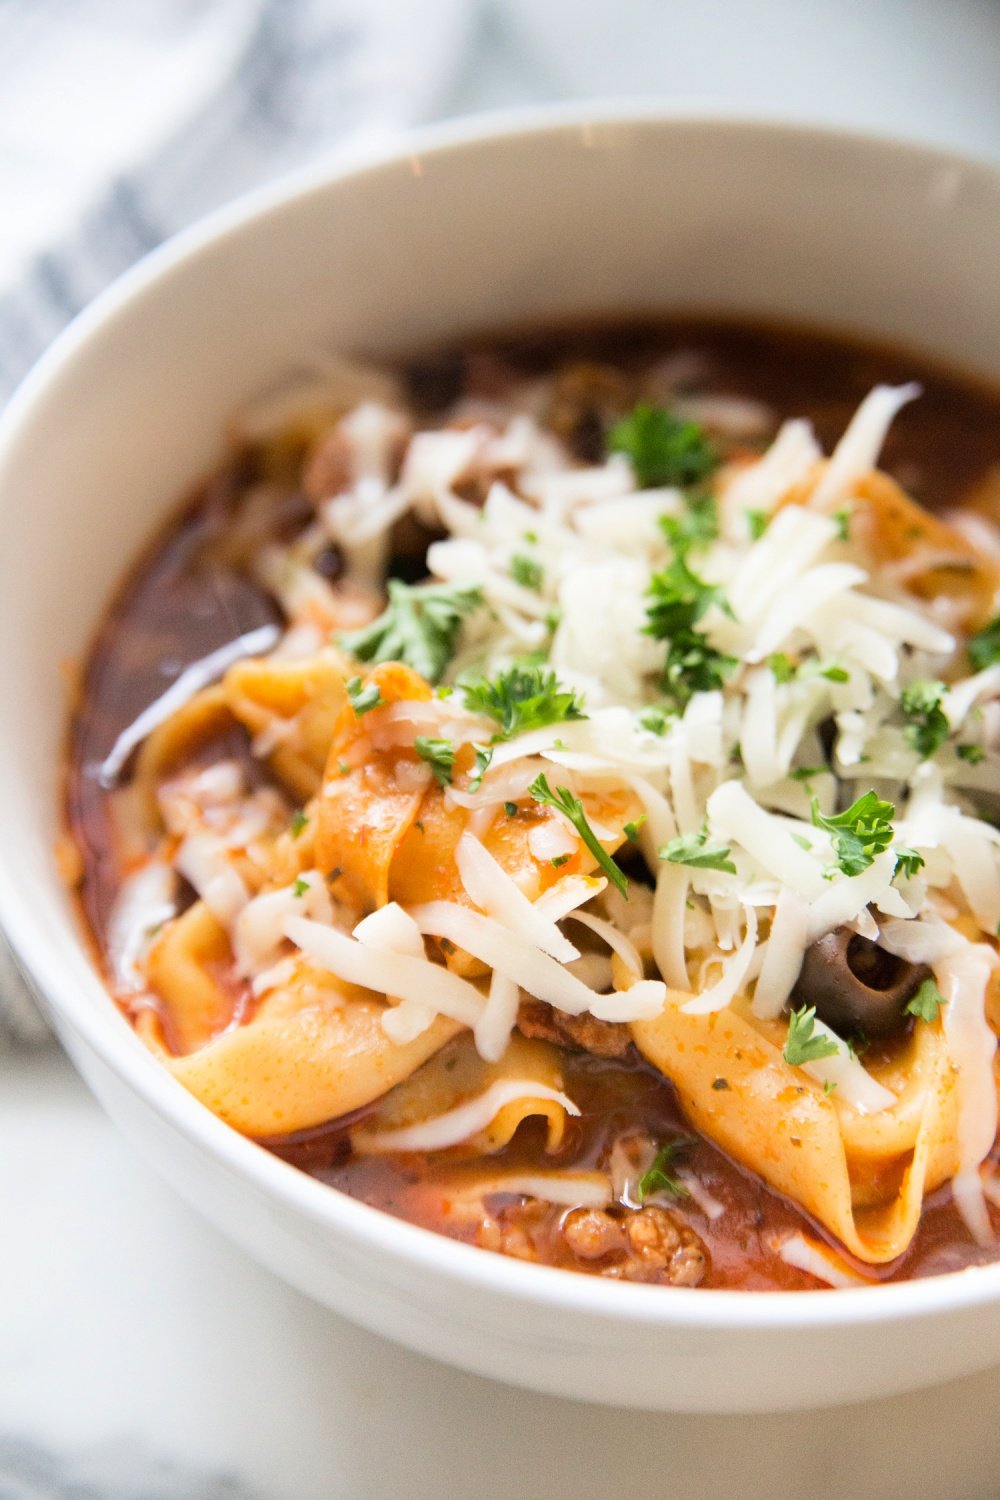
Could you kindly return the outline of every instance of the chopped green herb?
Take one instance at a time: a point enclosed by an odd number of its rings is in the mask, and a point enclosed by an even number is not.
[[[828,1079],[824,1081],[823,1086],[824,1095],[828,1097],[836,1090],[838,1084]]]
[[[710,869],[733,874],[737,873],[736,867],[730,858],[730,848],[724,845],[710,846],[707,842],[707,827],[703,827],[698,833],[679,835],[658,850],[659,857],[667,861],[694,868]]]
[[[905,879],[913,878],[916,874],[925,864],[924,858],[914,849],[908,846],[896,846],[894,850],[896,861],[893,878],[900,876]]]
[[[298,877],[293,884],[292,891],[293,896],[299,898],[303,897],[310,888],[309,882],[302,877]]]
[[[676,1197],[690,1197],[689,1189],[670,1169],[678,1157],[695,1143],[689,1137],[678,1137],[666,1143],[660,1147],[651,1165],[637,1183],[637,1197],[640,1204],[655,1193],[664,1191]]]
[[[842,683],[849,681],[849,674],[847,670],[835,663],[826,662],[817,657],[811,657],[796,665],[786,653],[780,652],[768,656],[766,661],[778,683],[786,683],[794,679],[805,681],[811,678],[820,677],[833,682]]]
[[[695,627],[713,604],[731,617],[731,610],[721,589],[704,581],[691,571],[683,557],[675,557],[664,569],[653,575],[648,592],[646,633],[669,644],[661,679],[661,688],[679,706],[683,707],[694,693],[721,687],[729,675],[738,665],[736,659],[718,652]]]
[[[571,855],[566,853],[552,858],[550,862],[553,868],[559,869],[570,860]]]
[[[484,775],[492,762],[494,751],[492,746],[474,745],[475,757],[474,766],[468,781],[468,790],[475,793],[480,789]]]
[[[666,514],[660,517],[659,526],[677,558],[686,558],[694,548],[703,548],[716,539],[719,533],[718,507],[713,495],[706,493],[687,495],[683,509],[675,515]]]
[[[417,736],[414,741],[414,748],[419,758],[429,765],[438,784],[445,787],[451,783],[456,753],[454,743],[449,739],[424,736]]]
[[[728,1081],[725,1077],[715,1077],[711,1086],[713,1090],[720,1091],[726,1091],[730,1090],[730,1085]]]
[[[519,585],[525,588],[536,591],[541,589],[544,579],[544,570],[539,562],[522,554],[514,554],[510,560],[510,573],[513,580]]]
[[[623,452],[629,457],[641,489],[670,485],[686,486],[702,481],[718,466],[720,456],[699,425],[676,417],[663,408],[640,402],[629,416],[618,422],[609,432],[608,445],[614,451]]]
[[[809,839],[802,835],[792,832],[791,836],[793,840],[799,847],[808,852],[813,847]]]
[[[758,509],[749,509],[744,512],[748,532],[752,541],[757,541],[762,537],[767,529],[770,518],[766,512]]]
[[[525,530],[522,535],[524,541],[532,545],[537,545],[539,542],[539,536],[537,532],[533,530]]]
[[[623,830],[627,838],[633,842],[637,840],[640,829],[647,820],[647,813],[641,813],[638,818],[625,824]]]
[[[714,604],[732,618],[732,613],[721,587],[706,582],[692,571],[683,557],[676,557],[663,569],[653,575],[648,592],[650,602],[647,608],[648,621],[644,632],[658,639],[670,640],[680,633],[694,628]]]
[[[850,674],[846,669],[835,663],[825,662],[818,658],[814,657],[808,659],[799,666],[798,673],[799,679],[806,680],[815,677],[821,677],[832,682],[845,683],[850,680]]]
[[[373,682],[364,687],[360,675],[347,680],[346,687],[348,697],[356,717],[360,717],[380,705],[382,701],[379,685]]]
[[[561,622],[563,613],[561,606],[555,605],[546,611],[544,623],[546,629],[550,635],[554,635]]]
[[[482,604],[482,590],[478,587],[435,585],[411,586],[398,579],[390,579],[387,586],[388,604],[384,612],[367,627],[339,636],[340,645],[359,660],[368,662],[403,661],[430,682],[438,682],[453,656],[462,619]]]
[[[837,539],[845,543],[849,541],[849,532],[851,516],[851,508],[844,506],[833,512],[831,518],[835,524]]]
[[[338,771],[341,776],[347,776],[350,772],[351,768],[347,761],[342,758],[338,760]]]
[[[838,1045],[832,1038],[822,1033],[815,1034],[815,1006],[790,1011],[787,1037],[783,1052],[784,1059],[792,1067],[838,1054]]]
[[[1000,614],[969,638],[967,642],[967,651],[977,672],[1000,661]]]
[[[963,743],[956,746],[956,752],[959,758],[973,766],[980,764],[985,757],[985,750],[980,746],[973,743]]]
[[[505,813],[507,817],[512,817],[516,815],[518,810],[517,803],[512,801],[506,801],[503,805]]]
[[[669,707],[657,707],[651,706],[642,710],[638,716],[640,725],[648,731],[658,736],[663,737],[676,715],[676,710]]]
[[[928,1023],[932,1023],[936,1020],[941,1006],[947,1003],[933,979],[929,978],[923,981],[916,993],[906,1006],[906,1012]]]
[[[903,713],[908,721],[903,732],[906,743],[918,753],[922,759],[930,759],[947,739],[950,732],[950,725],[941,705],[947,688],[943,682],[932,680],[916,680],[903,689],[900,700]]]
[[[601,844],[588,821],[581,801],[566,787],[559,787],[553,792],[544,773],[541,773],[529,787],[529,793],[536,802],[551,806],[563,814],[570,821],[601,868],[623,896],[628,896],[628,879]]]
[[[500,672],[492,679],[467,679],[460,684],[464,693],[467,707],[494,719],[501,727],[496,739],[508,739],[514,735],[562,721],[584,719],[583,704],[573,692],[561,688],[553,671],[515,665]]]
[[[298,838],[309,823],[309,818],[302,810],[297,809],[293,812],[290,824],[290,833],[293,838]]]
[[[824,817],[814,796],[811,801],[811,818],[813,825],[830,833],[835,855],[842,871],[849,876],[856,876],[871,865],[875,857],[890,845],[893,833],[892,820],[895,810],[893,804],[881,800],[873,790],[864,794],[843,812],[831,817]]]

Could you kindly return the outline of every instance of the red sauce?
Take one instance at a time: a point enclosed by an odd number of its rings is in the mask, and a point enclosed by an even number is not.
[[[807,416],[827,449],[835,442],[861,399],[875,383],[920,380],[925,394],[896,419],[882,465],[932,510],[958,504],[1000,461],[1000,397],[899,352],[788,329],[691,322],[525,335],[415,361],[409,370],[414,398],[430,416],[461,389],[488,389],[499,364],[541,372],[565,357],[600,359],[624,366],[690,350],[699,389],[753,397],[770,405],[779,417]],[[262,456],[245,451],[190,503],[135,567],[109,611],[88,660],[83,696],[70,733],[67,804],[70,829],[85,859],[79,899],[87,926],[103,955],[111,906],[125,871],[110,795],[96,773],[118,734],[191,661],[277,615],[272,603],[231,563],[220,561],[215,549],[245,487],[258,473]],[[702,1138],[695,1138],[683,1160],[725,1212],[710,1221],[689,1199],[677,1203],[708,1248],[712,1266],[705,1285],[749,1289],[815,1288],[815,1279],[784,1264],[775,1245],[796,1228],[824,1234],[800,1212]],[[487,1169],[603,1166],[615,1136],[643,1131],[656,1139],[695,1135],[682,1118],[671,1086],[641,1060],[610,1062],[566,1050],[563,1081],[581,1108],[557,1157],[545,1159],[540,1138],[529,1123]],[[472,1242],[477,1226],[450,1213],[434,1157],[351,1157],[345,1126],[354,1119],[266,1144],[306,1172],[389,1213]],[[889,1267],[856,1267],[871,1279],[896,1280],[948,1272],[996,1258],[973,1243],[944,1187],[928,1198],[916,1237],[907,1253]],[[551,1206],[531,1220],[540,1259],[577,1268],[557,1230],[565,1210]],[[303,514],[292,482],[288,500],[274,519],[277,533]],[[238,1024],[245,994],[233,988],[234,1024]],[[516,1203],[497,1207],[516,1215]]]

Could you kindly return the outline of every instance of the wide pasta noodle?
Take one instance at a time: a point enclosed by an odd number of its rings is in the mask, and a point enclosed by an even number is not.
[[[228,671],[221,687],[224,698],[235,718],[256,738],[276,775],[296,798],[305,801],[319,791],[335,727],[347,702],[344,661],[340,654],[330,648],[307,658],[283,661],[267,658],[242,661]]]
[[[203,1103],[240,1132],[255,1137],[268,1137],[313,1127],[372,1103],[416,1070],[461,1029],[458,1024],[440,1016],[419,1037],[403,1045],[389,1040],[380,1024],[385,1002],[301,961],[286,981],[265,995],[250,1020],[220,1034],[186,1057],[171,1056],[147,1020],[145,1040],[158,1052],[174,1077]]]
[[[687,1117],[738,1161],[799,1204],[863,1261],[880,1264],[893,1260],[910,1245],[926,1193],[955,1173],[956,1076],[938,1024],[917,1027],[905,1051],[877,1075],[882,1083],[900,1089],[896,1106],[876,1114],[864,1116],[832,1097],[784,1060],[779,1043],[782,1026],[759,1022],[738,1005],[710,1015],[686,1015],[681,1007],[690,996],[672,991],[660,1017],[631,1025],[639,1051],[674,1083]]]

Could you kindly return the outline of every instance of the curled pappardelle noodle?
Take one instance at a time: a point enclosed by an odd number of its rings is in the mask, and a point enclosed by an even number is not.
[[[312,395],[248,413],[243,429],[278,468],[299,453],[311,513],[290,541],[251,527],[269,509],[266,484],[244,506],[250,572],[282,612],[270,650],[242,650],[108,752],[136,843],[112,919],[109,963],[140,1036],[184,1086],[237,1130],[268,1141],[340,1122],[354,1157],[436,1156],[454,1215],[506,1193],[592,1215],[577,1254],[619,1274],[696,1284],[698,1243],[681,1210],[715,1202],[704,1183],[653,1141],[620,1140],[574,1175],[555,1166],[581,1112],[566,1071],[567,1046],[613,1059],[636,1056],[673,1087],[684,1117],[700,1135],[796,1205],[855,1262],[827,1275],[807,1236],[789,1237],[785,1260],[842,1285],[904,1254],[930,1194],[948,1182],[972,1239],[992,1242],[983,1177],[998,1125],[995,1074],[1000,837],[992,821],[1000,760],[1000,626],[995,625],[1000,550],[982,513],[946,520],[922,510],[877,463],[889,425],[918,388],[876,386],[826,458],[806,421],[790,420],[761,445],[752,403],[706,399],[700,416],[664,388],[618,390],[611,375],[586,367],[457,402],[424,428],[393,377],[345,368]],[[564,428],[576,381],[607,408],[600,461],[581,462]],[[529,1166],[474,1179],[473,1160],[504,1153],[516,1136],[536,1142]],[[418,583],[392,576],[392,558],[404,535],[419,539]],[[331,549],[340,561],[332,582],[319,565]]]

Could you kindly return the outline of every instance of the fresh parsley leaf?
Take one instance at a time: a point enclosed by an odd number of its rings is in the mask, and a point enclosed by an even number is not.
[[[292,891],[293,896],[299,898],[303,897],[309,889],[309,882],[302,877],[298,877],[293,884]]]
[[[583,704],[573,692],[561,688],[554,672],[537,666],[527,667],[515,665],[499,672],[493,679],[466,679],[460,684],[465,695],[466,705],[471,711],[481,713],[494,719],[501,727],[496,739],[508,739],[516,734],[562,721],[584,719]]]
[[[1000,614],[969,638],[967,642],[968,654],[978,672],[1000,661]]]
[[[914,849],[908,846],[896,846],[894,850],[896,861],[893,878],[900,876],[905,879],[913,878],[916,874],[925,864],[924,858]]]
[[[838,540],[845,543],[849,541],[849,531],[851,515],[851,508],[844,506],[834,511],[831,517],[836,527],[836,535]]]
[[[523,554],[516,554],[511,557],[509,569],[512,580],[522,587],[536,591],[541,589],[544,579],[544,570],[539,562]]]
[[[474,766],[469,778],[467,789],[471,792],[476,792],[480,789],[484,775],[492,762],[494,751],[492,746],[474,745],[475,757]]]
[[[309,823],[309,818],[302,810],[297,809],[293,812],[290,824],[290,833],[293,838],[298,838]]]
[[[638,403],[629,416],[618,422],[609,432],[608,443],[610,449],[624,453],[630,458],[640,488],[676,485],[683,487],[701,482],[719,465],[720,455],[699,425],[676,417],[664,409],[647,403]]]
[[[715,497],[707,493],[700,493],[687,496],[682,510],[676,515],[662,515],[658,524],[677,558],[685,558],[694,548],[703,548],[717,538],[719,531],[718,509]]]
[[[683,707],[694,693],[721,687],[729,675],[738,665],[736,659],[716,651],[695,627],[712,605],[732,615],[725,595],[718,586],[709,584],[693,573],[683,557],[675,557],[665,568],[653,575],[648,592],[646,633],[669,644],[661,679],[661,688],[678,706]]]
[[[658,736],[663,737],[676,715],[676,710],[669,707],[659,707],[651,706],[642,710],[638,717],[640,725],[648,731]]]
[[[365,687],[360,676],[355,676],[347,681],[346,686],[348,697],[356,717],[360,717],[380,705],[382,701],[379,685],[371,682]]]
[[[658,1150],[653,1162],[639,1180],[637,1186],[637,1197],[640,1205],[656,1192],[664,1191],[676,1197],[687,1197],[691,1195],[685,1184],[670,1170],[677,1158],[693,1145],[693,1139],[686,1137],[678,1137],[662,1145]]]
[[[905,1007],[906,1012],[930,1024],[936,1020],[941,1006],[947,1003],[933,979],[929,978],[923,981],[916,993]]]
[[[974,766],[980,764],[985,757],[985,751],[981,746],[973,743],[963,743],[956,746],[956,753],[960,759]]]
[[[767,529],[770,518],[766,512],[758,509],[747,509],[744,513],[750,540],[755,541],[760,539]]]
[[[927,759],[934,755],[950,735],[950,724],[941,706],[946,690],[945,684],[940,681],[920,679],[910,683],[902,692],[900,702],[903,713],[908,721],[903,732],[905,742],[918,753],[922,759]]]
[[[835,1055],[839,1050],[836,1042],[824,1033],[815,1034],[815,1007],[803,1007],[790,1012],[788,1030],[783,1056],[788,1065],[795,1066]]]
[[[814,796],[811,801],[811,818],[813,825],[830,833],[835,855],[842,871],[849,876],[858,875],[872,864],[875,857],[890,845],[893,834],[892,820],[895,810],[893,804],[883,800],[873,790],[864,794],[843,812],[831,817],[824,817]]]
[[[512,801],[506,801],[503,805],[505,813],[507,817],[512,817],[516,815],[518,810],[517,803]]]
[[[778,683],[786,683],[794,679],[805,681],[811,678],[820,677],[833,682],[842,683],[849,681],[849,674],[847,670],[835,663],[826,662],[817,657],[811,657],[796,665],[786,653],[780,652],[768,656],[766,661]]]
[[[533,545],[537,545],[539,542],[539,536],[537,532],[533,530],[525,530],[522,534],[523,540]]]
[[[698,833],[678,836],[659,849],[659,857],[667,861],[695,868],[710,869],[733,874],[737,873],[736,867],[730,858],[730,847],[721,845],[713,846],[707,844],[707,828],[703,827]]]
[[[799,666],[798,675],[800,679],[805,680],[818,676],[835,683],[847,683],[850,679],[850,674],[846,669],[835,663],[826,662],[817,657],[808,659]]]
[[[732,612],[722,589],[703,580],[692,571],[684,557],[675,557],[666,567],[653,575],[647,594],[648,599],[646,633],[657,639],[671,640],[680,633],[692,630],[714,604],[731,617]]]
[[[544,618],[544,624],[546,629],[550,635],[554,635],[560,624],[562,619],[563,613],[561,606],[555,605],[548,609]]]
[[[390,579],[387,586],[388,604],[384,612],[367,627],[340,635],[339,644],[358,660],[367,662],[402,661],[430,682],[437,682],[451,661],[462,620],[482,604],[482,590],[478,587],[431,585],[411,586],[398,579]]]
[[[623,828],[623,831],[628,839],[633,842],[637,840],[640,829],[647,820],[647,813],[641,813],[638,818],[625,824]]]
[[[581,801],[566,787],[558,787],[553,793],[545,774],[541,773],[529,787],[529,793],[536,802],[551,806],[567,817],[600,867],[623,896],[628,896],[628,879],[601,844],[588,821]]]
[[[419,758],[429,765],[437,782],[443,787],[451,784],[456,753],[454,743],[449,739],[424,736],[417,736],[414,741],[414,748]]]
[[[565,853],[558,856],[553,857],[550,862],[553,868],[559,869],[571,859],[571,854]]]

